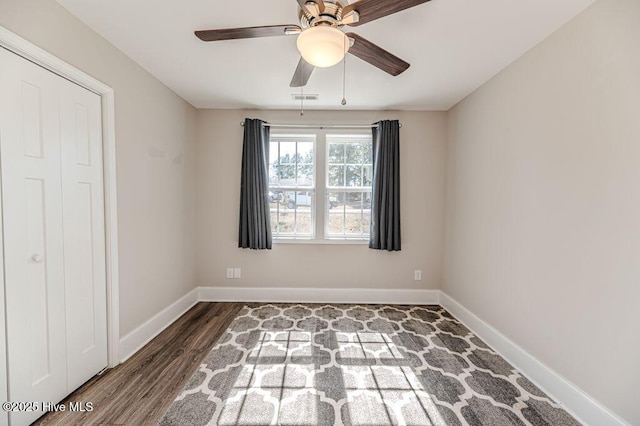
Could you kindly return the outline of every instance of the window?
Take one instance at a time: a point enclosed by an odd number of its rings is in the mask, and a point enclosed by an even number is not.
[[[368,239],[371,220],[371,205],[373,169],[372,162],[372,144],[370,136],[340,136],[328,135],[326,139],[327,145],[326,190],[325,217],[327,218],[325,236],[327,238],[351,238]]]
[[[366,241],[369,237],[371,215],[372,178],[373,174],[371,134],[327,134],[323,131],[303,134],[272,134],[270,138],[269,159],[269,194],[272,234],[275,241],[298,240],[323,241],[355,240]]]
[[[269,194],[272,234],[275,238],[313,238],[315,233],[315,136],[310,135],[296,136],[276,136],[270,137],[269,160]]]

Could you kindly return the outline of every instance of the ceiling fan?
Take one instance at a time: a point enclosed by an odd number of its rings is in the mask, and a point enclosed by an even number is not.
[[[299,7],[298,14],[301,25],[278,25],[195,31],[195,35],[203,41],[211,41],[289,35],[298,35],[297,44],[301,57],[290,84],[291,87],[301,87],[306,85],[315,67],[330,67],[341,61],[347,52],[396,77],[409,68],[410,64],[355,33],[341,31],[345,25],[355,27],[424,3],[431,0],[360,0],[350,4],[343,3],[339,0],[297,0]]]

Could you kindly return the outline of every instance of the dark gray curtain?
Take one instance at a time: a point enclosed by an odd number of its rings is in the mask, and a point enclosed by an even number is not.
[[[268,165],[269,129],[262,120],[246,118],[244,122],[244,130],[242,164],[239,235],[238,246],[242,248],[259,249],[272,249],[272,241],[268,195]]]
[[[399,120],[382,120],[373,127],[373,177],[372,200],[372,214],[369,247],[375,249],[393,251],[401,251],[400,200],[400,159],[399,136]]]

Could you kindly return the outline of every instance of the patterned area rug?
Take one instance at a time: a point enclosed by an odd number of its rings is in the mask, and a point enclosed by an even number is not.
[[[410,425],[575,425],[579,423],[440,306],[412,306],[255,304],[244,307],[171,406],[161,421],[161,425]]]

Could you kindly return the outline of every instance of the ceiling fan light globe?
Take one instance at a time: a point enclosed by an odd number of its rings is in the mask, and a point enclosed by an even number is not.
[[[342,60],[349,49],[350,45],[346,35],[338,29],[330,26],[316,26],[305,30],[297,37],[297,47],[302,57],[311,65],[322,68],[334,66]]]

